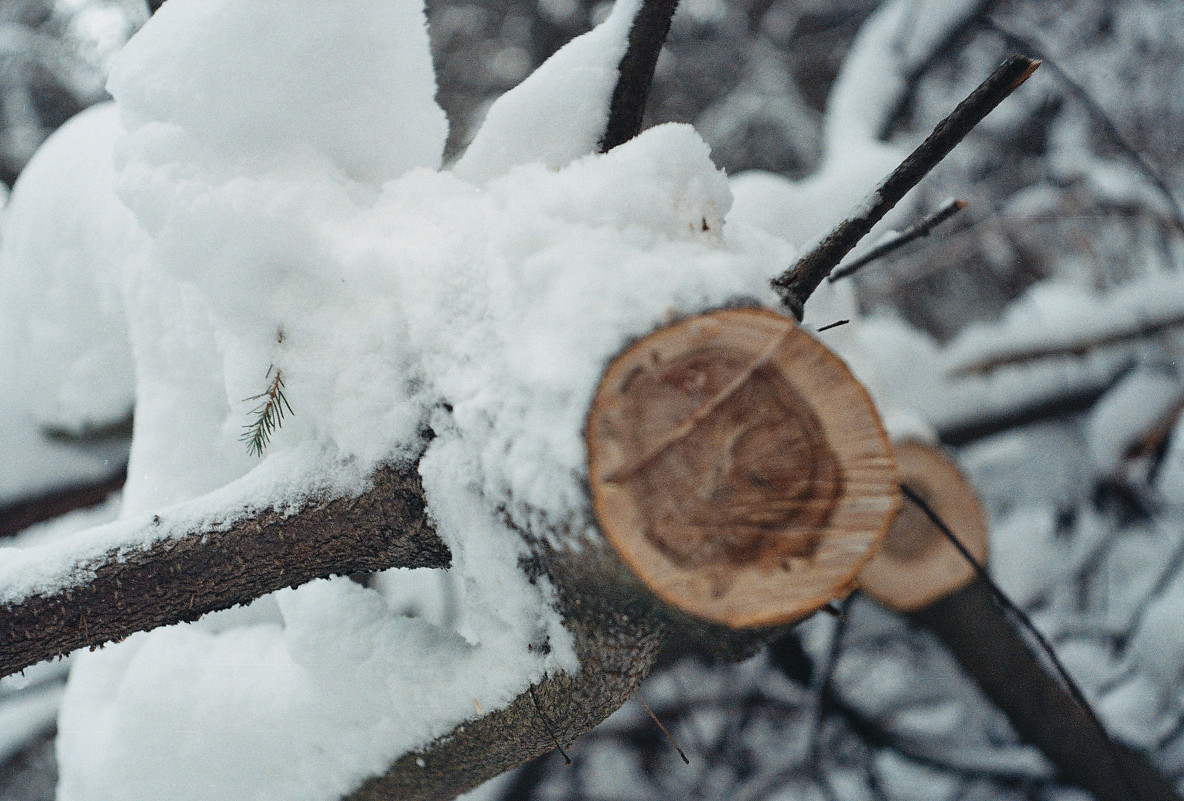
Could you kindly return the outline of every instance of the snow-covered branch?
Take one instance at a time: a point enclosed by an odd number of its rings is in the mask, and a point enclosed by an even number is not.
[[[391,466],[377,472],[368,491],[357,497],[310,496],[299,508],[258,508],[258,484],[245,480],[218,492],[216,498],[200,498],[155,515],[115,523],[64,542],[25,550],[7,549],[0,573],[0,675],[8,675],[43,660],[122,639],[134,633],[200,617],[207,613],[249,602],[269,592],[324,577],[399,567],[443,567],[449,563],[449,552],[425,517],[422,489],[414,466]],[[219,513],[237,506],[241,511]]]

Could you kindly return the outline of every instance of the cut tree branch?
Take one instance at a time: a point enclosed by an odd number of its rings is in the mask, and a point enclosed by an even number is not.
[[[659,55],[667,37],[678,0],[643,0],[630,30],[627,50],[618,68],[619,77],[611,99],[609,120],[599,146],[602,154],[640,134],[645,109]]]
[[[231,515],[172,532],[169,517],[184,516],[185,505],[140,522],[113,523],[107,530],[122,531],[127,542],[148,544],[113,547],[76,566],[65,580],[47,589],[34,583],[24,590],[10,583],[0,589],[6,602],[0,605],[0,676],[11,674],[44,660],[124,638],[136,632],[198,618],[206,613],[244,604],[273,591],[319,578],[400,567],[446,567],[452,558],[426,516],[421,484],[414,465],[384,468],[374,475],[372,487],[359,497],[311,498],[294,512],[246,509],[236,517]],[[21,551],[9,551],[9,559],[21,556]]]
[[[1034,72],[1040,62],[1021,56],[1012,56],[1003,63],[944,119],[924,141],[875,189],[855,215],[844,220],[817,245],[771,283],[784,302],[800,321],[805,302],[818,286],[872,228],[984,118]]]

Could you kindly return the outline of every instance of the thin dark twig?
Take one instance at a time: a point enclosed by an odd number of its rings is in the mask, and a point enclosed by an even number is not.
[[[816,333],[820,333],[845,325],[850,323],[850,319],[842,319],[821,327],[817,329]]]
[[[1013,602],[992,579],[986,569],[974,556],[948,526],[918,494],[906,485],[901,484],[902,495],[917,507],[938,529],[955,548],[989,590],[996,604],[1016,619],[1034,638],[1053,667],[1057,677],[1094,726],[1106,745],[1108,756],[1117,775],[1130,792],[1133,799],[1141,797],[1133,780],[1126,770],[1117,748],[1100,719],[1076,682],[1069,673],[1049,641],[1032,622],[1028,615]]]
[[[828,281],[833,282],[851,276],[866,265],[891,253],[916,240],[927,237],[933,230],[965,208],[968,201],[957,199],[950,199],[944,203],[934,212],[903,232],[898,233],[870,249],[864,254],[845,265],[841,266],[829,275]]]
[[[682,760],[687,765],[691,765],[690,761],[675,739],[644,699],[638,690],[635,694],[635,696],[652,720],[659,728],[672,747],[674,748]]]
[[[1174,581],[1184,564],[1184,537],[1177,544],[1167,561],[1166,566],[1162,569],[1156,581],[1135,609],[1129,620],[1125,629],[1129,634],[1120,642],[1124,651],[1129,644],[1129,639],[1138,633],[1145,620],[1153,601],[1163,594]]]
[[[567,765],[571,765],[572,761],[560,743],[554,732],[553,726],[543,713],[536,696],[535,690],[533,684],[529,688],[529,693],[537,715],[555,746]]]
[[[943,120],[934,130],[872,193],[856,214],[843,221],[789,269],[771,282],[785,304],[800,321],[804,304],[817,287],[870,230],[985,117],[1032,74],[1039,62],[1023,56],[1012,56],[1005,61]]]
[[[816,679],[816,704],[811,730],[808,763],[811,770],[817,771],[821,757],[821,749],[822,729],[825,716],[825,709],[830,692],[833,679],[842,651],[846,631],[849,625],[849,618],[854,596],[849,594],[841,603],[826,662]]]
[[[610,102],[610,111],[604,134],[599,144],[600,152],[606,152],[632,138],[640,132],[646,104],[659,55],[667,36],[679,0],[643,0],[630,29],[627,49],[618,68],[619,77]]]
[[[882,119],[877,134],[877,140],[886,141],[898,123],[909,113],[915,102],[917,91],[923,78],[939,59],[955,50],[979,20],[988,12],[998,0],[976,0],[974,5],[960,13],[958,22],[948,27],[943,36],[933,43],[924,57],[905,67],[901,80],[903,88],[897,95],[894,103]]]
[[[1136,167],[1153,185],[1169,205],[1176,227],[1184,233],[1184,210],[1164,178],[1156,168],[1150,164],[1140,151],[1127,141],[1110,116],[1084,87],[1047,54],[1047,50],[1036,40],[1003,27],[994,18],[986,17],[985,26],[1002,38],[1009,47],[1024,51],[1042,60],[1057,79],[1061,81],[1071,94],[1079,100],[1117,148],[1133,162]]]

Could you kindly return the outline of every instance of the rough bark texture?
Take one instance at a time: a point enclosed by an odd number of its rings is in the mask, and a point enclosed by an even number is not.
[[[736,631],[693,619],[667,606],[642,585],[606,542],[588,542],[578,551],[553,551],[542,545],[532,569],[548,576],[557,590],[565,624],[574,637],[581,667],[576,675],[562,674],[548,677],[519,695],[506,708],[466,723],[424,749],[401,757],[385,775],[369,780],[346,801],[444,801],[560,746],[566,748],[626,702],[663,653],[672,649],[706,652],[721,660],[742,661],[754,655],[769,642],[785,636],[788,627]]]
[[[1008,716],[1021,738],[1042,750],[1064,778],[1090,792],[1098,801],[1181,801],[1178,793],[1152,765],[1146,755],[1110,740],[1072,696],[1045,670],[995,604],[989,587],[980,578],[909,617],[934,632],[948,647],[989,698]]]
[[[0,606],[0,675],[11,674],[46,659],[125,638],[133,633],[197,618],[207,613],[245,603],[273,591],[324,577],[399,567],[446,567],[452,557],[427,520],[419,477],[413,465],[385,468],[376,473],[372,488],[359,497],[312,500],[294,515],[273,510],[215,523],[175,539],[162,540],[146,550],[109,553],[97,563],[80,566],[79,581],[56,592]]]
[[[566,619],[576,641],[581,668],[575,676],[564,673],[548,677],[519,695],[508,707],[457,727],[454,731],[422,751],[406,754],[383,776],[368,781],[348,801],[444,801],[555,748],[557,743],[566,748],[623,704],[648,674],[664,641],[665,626],[645,603],[620,606],[588,603]]]

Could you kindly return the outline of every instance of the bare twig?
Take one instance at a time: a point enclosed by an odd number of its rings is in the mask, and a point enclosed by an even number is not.
[[[1167,330],[1184,326],[1184,312],[1176,311],[1156,318],[1126,321],[1121,325],[1077,339],[1058,341],[1001,351],[959,365],[948,374],[952,377],[957,378],[987,373],[1002,367],[1023,364],[1045,358],[1077,356],[1082,356],[1096,349],[1140,339],[1160,333]]]
[[[662,733],[670,744],[676,751],[686,766],[691,764],[689,759],[667,728],[657,716],[638,691],[635,696],[654,723],[658,726]]]
[[[898,94],[892,106],[881,121],[877,137],[881,141],[887,140],[894,128],[911,112],[921,80],[940,59],[949,54],[969,35],[997,0],[977,0],[975,4],[961,12],[956,23],[948,26],[943,36],[933,43],[925,55],[906,67],[902,76],[903,88]]]
[[[659,54],[666,38],[679,0],[644,0],[630,30],[628,47],[618,69],[619,77],[611,100],[609,120],[599,146],[601,152],[606,152],[632,138],[640,132],[645,108]]]
[[[818,286],[867,233],[985,117],[1032,74],[1040,63],[1023,56],[1012,56],[1005,61],[943,120],[925,140],[876,188],[856,214],[844,220],[793,266],[771,282],[785,304],[800,321],[804,304]]]
[[[1047,54],[1047,49],[1034,39],[1005,28],[994,19],[988,17],[984,20],[988,28],[1002,38],[1008,46],[1027,53],[1041,60],[1051,72],[1086,109],[1112,142],[1135,166],[1165,199],[1172,214],[1174,223],[1177,229],[1184,233],[1184,209],[1161,174],[1123,135],[1111,117],[1084,87]]]
[[[851,276],[866,265],[891,253],[918,239],[927,237],[933,230],[965,208],[967,204],[965,200],[950,199],[941,205],[936,211],[908,229],[893,236],[875,246],[859,257],[835,270],[827,279],[832,282]]]

